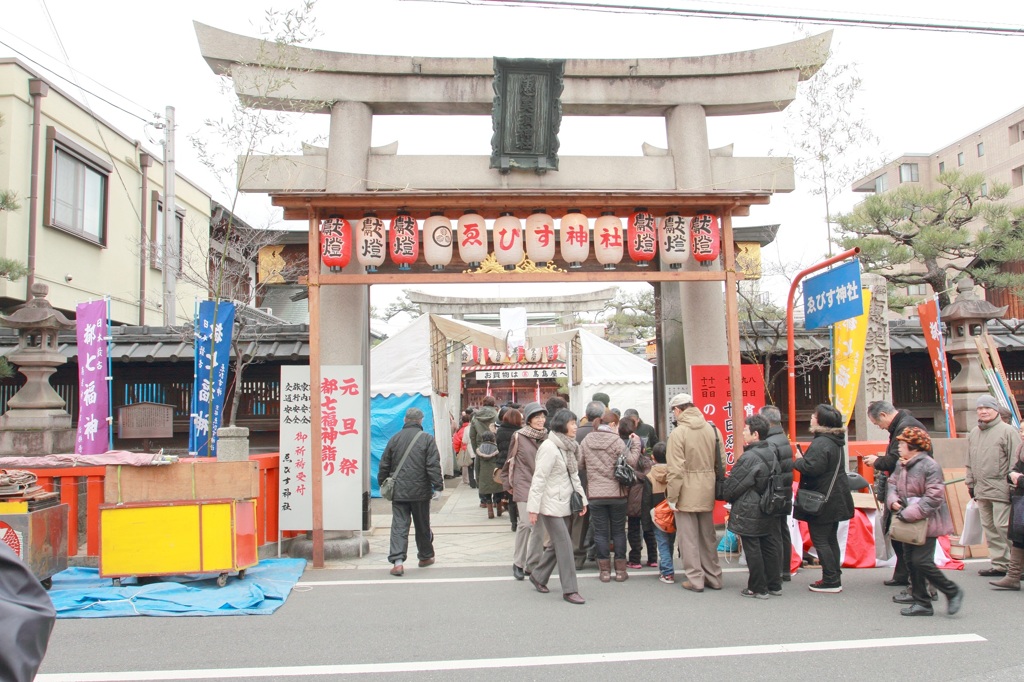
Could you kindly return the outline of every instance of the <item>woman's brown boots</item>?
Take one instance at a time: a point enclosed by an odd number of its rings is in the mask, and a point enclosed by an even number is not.
[[[628,578],[627,567],[627,563],[626,559],[615,559],[615,582],[625,582]]]
[[[493,503],[486,503],[487,515],[488,519],[494,519],[495,517],[494,507]]]
[[[1015,547],[1011,547],[1010,560],[1006,575],[998,581],[990,581],[990,585],[999,590],[1008,590],[1019,591],[1021,588],[1020,584],[1022,571],[1024,568],[1024,548]]]
[[[610,582],[611,578],[610,572],[611,570],[611,559],[597,559],[597,563],[599,571],[599,580],[604,583]]]

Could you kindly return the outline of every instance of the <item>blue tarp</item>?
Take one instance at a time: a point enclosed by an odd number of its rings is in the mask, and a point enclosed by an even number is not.
[[[371,397],[371,497],[380,497],[377,475],[381,458],[388,441],[403,428],[405,412],[410,408],[419,408],[424,414],[423,427],[426,432],[434,436],[434,424],[433,413],[429,397],[421,394],[407,394],[397,395],[393,394],[388,396],[379,395]]]
[[[216,575],[207,574],[160,577],[147,584],[139,584],[136,578],[123,578],[121,587],[113,587],[112,580],[99,577],[98,569],[93,568],[73,567],[52,576],[52,587],[49,593],[59,618],[86,618],[140,616],[197,616],[270,615],[285,602],[293,586],[303,574],[306,563],[304,559],[263,559],[258,565],[248,569],[243,580],[232,574],[224,587],[217,587]]]

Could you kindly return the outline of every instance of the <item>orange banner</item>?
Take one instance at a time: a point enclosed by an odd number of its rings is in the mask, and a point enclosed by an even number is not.
[[[941,327],[939,320],[939,313],[936,299],[934,297],[927,302],[919,304],[917,308],[922,329],[931,360],[940,398],[946,417],[948,435],[952,438],[957,437],[949,384],[949,376]]]

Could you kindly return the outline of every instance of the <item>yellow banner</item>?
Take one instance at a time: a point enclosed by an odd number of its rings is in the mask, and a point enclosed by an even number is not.
[[[833,327],[833,357],[832,374],[830,378],[830,395],[833,405],[841,412],[845,426],[849,422],[854,410],[863,367],[871,297],[871,291],[865,288],[862,292],[864,304],[864,313],[860,316],[835,323]],[[831,395],[834,386],[835,394]]]

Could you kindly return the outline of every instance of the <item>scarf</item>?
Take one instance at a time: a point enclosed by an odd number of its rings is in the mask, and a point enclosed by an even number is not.
[[[548,437],[548,431],[546,428],[536,429],[525,423],[519,430],[521,434],[538,442],[538,444]]]
[[[549,436],[566,456],[566,463],[570,474],[578,470],[577,464],[579,445],[575,440],[562,433],[552,431]]]

